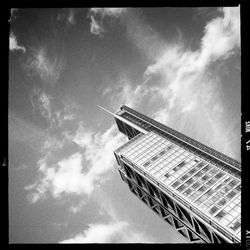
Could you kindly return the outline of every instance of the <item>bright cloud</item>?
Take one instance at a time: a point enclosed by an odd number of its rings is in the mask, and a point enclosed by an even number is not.
[[[83,152],[75,153],[68,157],[53,164],[49,163],[52,150],[56,151],[63,148],[64,142],[58,143],[54,141],[45,141],[43,149],[46,152],[43,158],[38,161],[38,169],[40,176],[39,180],[31,186],[28,190],[34,190],[29,194],[29,198],[32,203],[36,202],[41,198],[45,197],[47,192],[51,193],[54,198],[59,198],[64,194],[73,194],[77,195],[84,194],[90,195],[98,185],[104,181],[104,176],[113,168],[115,161],[113,150],[123,143],[125,139],[123,135],[117,131],[115,125],[111,126],[107,131],[102,134],[89,131],[84,128],[81,123],[79,127],[74,135],[67,135],[67,141],[71,140],[81,148]]]
[[[88,228],[82,233],[78,234],[74,237],[70,239],[61,241],[60,243],[143,243],[148,243],[150,242],[146,236],[139,232],[135,231],[131,225],[128,222],[124,221],[119,221],[115,222],[111,222],[106,224],[90,224]]]
[[[61,241],[60,243],[150,243],[156,241],[152,237],[148,235],[143,231],[137,229],[134,224],[129,222],[125,220],[121,220],[117,214],[112,204],[109,200],[106,199],[102,200],[98,200],[100,203],[100,211],[99,209],[100,214],[104,216],[106,222],[92,223],[88,225],[87,229],[71,238],[66,240]]]
[[[95,188],[94,184],[97,182],[102,182],[102,178],[100,178],[114,167],[115,159],[113,155],[113,150],[123,143],[125,142],[125,138],[122,134],[118,132],[116,127],[114,123],[108,130],[106,130],[103,134],[99,133],[95,133],[88,131],[86,131],[81,124],[75,135],[73,141],[81,147],[84,151],[84,157],[88,163],[88,173],[87,171],[86,176],[92,188],[87,193],[89,194]]]
[[[202,39],[201,50],[193,52],[184,49],[181,45],[177,44],[168,46],[162,56],[158,57],[155,63],[149,66],[145,72],[145,76],[151,77],[156,74],[161,75],[164,80],[164,84],[158,94],[168,101],[169,108],[171,109],[175,107],[175,105],[181,105],[183,109],[189,107],[191,100],[193,108],[195,104],[194,97],[201,94],[203,92],[202,88],[208,89],[207,85],[209,85],[210,91],[214,91],[213,88],[217,85],[213,84],[214,80],[208,74],[208,67],[210,63],[220,59],[224,59],[233,53],[233,50],[239,48],[240,42],[239,29],[240,31],[239,18],[239,8],[225,8],[222,10],[224,15],[213,20],[208,23],[205,28],[205,33]],[[206,92],[207,97],[212,97],[211,92]]]
[[[102,37],[105,32],[104,25],[103,26],[104,21],[104,17],[106,16],[114,18],[118,18],[119,17],[123,14],[127,12],[127,9],[125,8],[91,8],[89,12],[89,16],[91,20],[90,25],[90,32],[101,37]]]
[[[205,64],[215,60],[222,59],[226,58],[233,53],[233,50],[240,47],[240,7],[228,7],[226,8],[222,8],[221,11],[224,17],[219,17],[214,19],[207,24],[205,28],[205,33],[202,39],[202,49],[200,57],[200,61]]]
[[[152,113],[154,119],[174,127],[180,131],[189,131],[191,137],[198,138],[204,143],[210,145],[223,152],[230,155],[232,154],[231,146],[227,144],[228,138],[217,136],[221,134],[225,133],[225,116],[222,98],[223,94],[220,87],[222,83],[220,74],[212,71],[211,65],[219,62],[223,63],[229,56],[240,52],[240,7],[232,7],[220,9],[220,16],[209,21],[204,28],[204,34],[201,40],[200,48],[195,51],[187,49],[182,41],[179,37],[177,41],[167,42],[162,39],[159,35],[136,15],[127,21],[127,35],[135,45],[144,52],[147,57],[154,62],[146,68],[143,81],[135,87],[126,79],[115,85],[104,90],[104,95],[108,96],[112,106],[118,106],[124,104],[134,107],[142,103],[146,98],[148,103],[152,103],[153,108],[157,104],[161,103],[160,107]],[[141,25],[129,25],[136,21]],[[204,129],[209,132],[204,134]]]
[[[55,56],[52,58],[50,57],[46,48],[42,46],[42,48],[33,50],[33,56],[29,57],[26,64],[24,64],[24,67],[29,73],[34,74],[39,76],[42,81],[48,84],[53,85],[59,80],[61,74],[64,69],[65,65],[65,60],[61,57]]]
[[[101,26],[102,25],[98,23],[93,16],[90,16],[91,21],[90,26],[90,31],[92,34],[99,35],[101,37],[102,37],[104,32],[105,32],[104,28]]]
[[[135,89],[129,79],[124,75],[122,75],[120,79],[116,85],[112,87],[108,87],[103,90],[103,95],[109,97],[110,106],[113,107],[118,107],[124,104],[132,108],[137,106],[141,101],[148,93],[149,92],[147,88],[143,88],[145,87],[142,85],[138,85]]]
[[[11,32],[9,39],[9,49],[10,51],[21,50],[24,54],[26,51],[26,50],[24,46],[22,46],[18,45],[17,39],[15,35],[12,33]]]

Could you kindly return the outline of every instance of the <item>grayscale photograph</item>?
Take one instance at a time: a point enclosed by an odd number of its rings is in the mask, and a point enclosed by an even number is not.
[[[232,243],[241,244],[241,40],[240,5],[220,7],[172,7],[86,8],[11,8],[8,21],[9,27],[8,81],[8,202],[9,244],[26,243],[165,243],[199,244]]]

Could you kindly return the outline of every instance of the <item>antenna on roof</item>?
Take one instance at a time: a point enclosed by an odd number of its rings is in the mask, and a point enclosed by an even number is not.
[[[115,114],[105,108],[101,106],[97,105],[98,107],[105,111],[113,116],[115,115]]]

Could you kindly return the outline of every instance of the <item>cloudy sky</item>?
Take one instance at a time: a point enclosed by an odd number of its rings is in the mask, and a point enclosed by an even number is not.
[[[9,51],[9,235],[10,243],[38,243],[137,242],[187,242],[133,195],[119,177],[113,151],[127,140],[117,129],[111,116],[99,109],[96,105],[101,105],[115,113],[123,103],[181,132],[240,161],[241,72],[240,55],[240,7],[208,8],[138,8],[134,9],[118,8],[66,9],[12,9],[10,18]]]

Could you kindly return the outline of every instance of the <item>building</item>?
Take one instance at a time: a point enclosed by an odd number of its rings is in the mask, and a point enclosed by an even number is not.
[[[119,167],[118,169],[123,181],[128,184],[129,189],[142,201],[168,223],[172,225],[177,231],[187,238],[192,243],[240,243],[241,239],[241,166],[239,162],[154,120],[124,105],[123,105],[117,113],[113,114],[119,130],[129,137],[129,141],[114,151]]]

